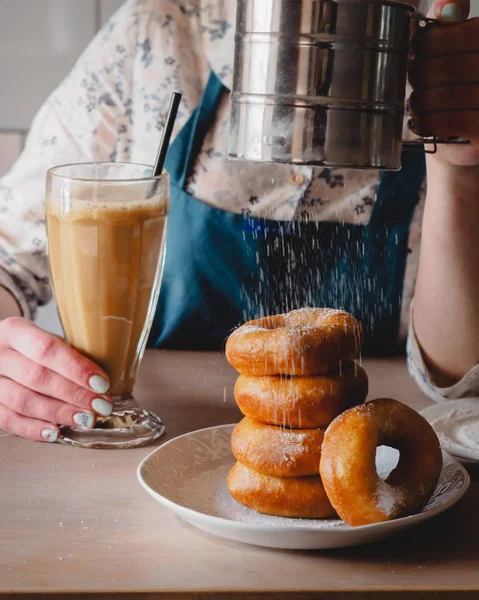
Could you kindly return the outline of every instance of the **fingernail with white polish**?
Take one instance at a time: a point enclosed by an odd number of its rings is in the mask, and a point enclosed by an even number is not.
[[[451,22],[459,22],[463,21],[463,14],[461,8],[457,4],[449,3],[443,7],[441,12],[440,17],[442,21]]]
[[[54,429],[47,428],[43,430],[42,429],[41,435],[42,439],[48,442],[56,442],[58,438],[58,431]]]
[[[106,400],[102,398],[95,398],[91,404],[92,409],[99,414],[103,416],[108,416],[112,413],[113,407],[112,403],[111,403]]]
[[[93,375],[89,380],[89,384],[92,390],[98,393],[107,393],[110,386],[108,381],[104,378],[98,375]]]
[[[77,413],[73,415],[73,421],[78,425],[83,428],[91,429],[94,424],[94,415],[90,413]]]

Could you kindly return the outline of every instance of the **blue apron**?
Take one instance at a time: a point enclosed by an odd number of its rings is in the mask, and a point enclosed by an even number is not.
[[[409,228],[425,173],[425,156],[409,153],[403,154],[403,169],[398,173],[387,172],[382,176],[370,221],[367,226],[326,222],[294,221],[276,221],[232,213],[207,205],[186,192],[187,181],[210,127],[214,122],[219,101],[227,90],[212,71],[200,103],[169,149],[165,165],[171,176],[171,204],[168,222],[167,252],[162,286],[149,341],[150,347],[176,349],[221,350],[229,332],[241,322],[264,315],[281,313],[304,306],[344,308],[362,321],[366,332],[365,353],[390,354],[398,350],[397,343],[404,275],[408,249]]]

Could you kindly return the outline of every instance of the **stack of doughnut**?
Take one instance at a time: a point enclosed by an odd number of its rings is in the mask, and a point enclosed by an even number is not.
[[[269,317],[246,323],[231,334],[226,345],[227,360],[240,374],[234,389],[235,400],[245,417],[236,427],[232,436],[232,449],[237,462],[228,477],[228,490],[237,501],[261,513],[285,517],[324,518],[333,516],[335,512],[327,496],[319,474],[319,467],[325,428],[345,409],[364,402],[368,391],[368,381],[365,371],[353,361],[362,345],[363,335],[360,323],[346,312],[328,309],[300,309],[287,314]]]
[[[442,456],[436,434],[426,420],[413,410],[394,400],[380,399],[364,403],[369,389],[366,372],[354,361],[363,343],[362,324],[349,314],[340,310],[303,308],[283,315],[267,317],[246,323],[231,334],[226,345],[226,359],[240,374],[234,389],[235,399],[244,417],[232,433],[232,449],[236,462],[228,476],[228,490],[235,500],[260,513],[289,518],[326,518],[338,515],[349,525],[362,525],[393,519],[420,511],[425,505],[435,489],[442,466]],[[394,446],[401,451],[400,462],[385,482],[376,472],[375,452],[378,445]]]

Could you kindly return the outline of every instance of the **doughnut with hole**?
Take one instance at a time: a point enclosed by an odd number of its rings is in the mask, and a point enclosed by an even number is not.
[[[352,408],[337,417],[326,430],[323,443],[320,464],[320,473],[328,498],[340,517],[351,526],[365,525],[404,517],[421,511],[430,499],[436,487],[442,468],[442,455],[437,435],[429,423],[416,411],[395,400],[381,398]],[[399,463],[384,481],[376,471],[376,448],[382,445],[396,448],[400,453]]]
[[[241,374],[258,376],[273,375],[308,376],[321,374],[337,370],[342,362],[352,362],[363,344],[363,331],[360,322],[345,311],[322,308],[302,308],[286,314],[267,317],[248,322],[237,329],[229,336],[226,345],[226,357],[230,364]]]

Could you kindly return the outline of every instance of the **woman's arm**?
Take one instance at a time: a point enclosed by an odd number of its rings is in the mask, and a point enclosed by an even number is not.
[[[460,167],[443,164],[440,160],[431,157],[428,161],[428,191],[423,223],[421,252],[414,304],[413,320],[415,331],[426,361],[431,369],[436,384],[445,388],[460,379],[472,368],[479,363],[479,167]]]
[[[0,321],[9,317],[21,315],[21,311],[19,306],[12,294],[6,289],[0,286]]]
[[[448,387],[463,377],[468,371],[479,363],[479,83],[479,19],[472,20],[451,26],[430,27],[422,30],[412,38],[413,59],[410,65],[409,74],[414,91],[409,101],[416,132],[422,135],[457,135],[472,141],[469,146],[439,146],[437,154],[427,157],[427,179],[428,189],[422,231],[422,241],[413,312],[414,331],[433,380],[437,386]],[[441,17],[443,11],[450,16],[468,16],[469,0],[458,0],[452,5],[446,0],[437,0],[429,16]]]

